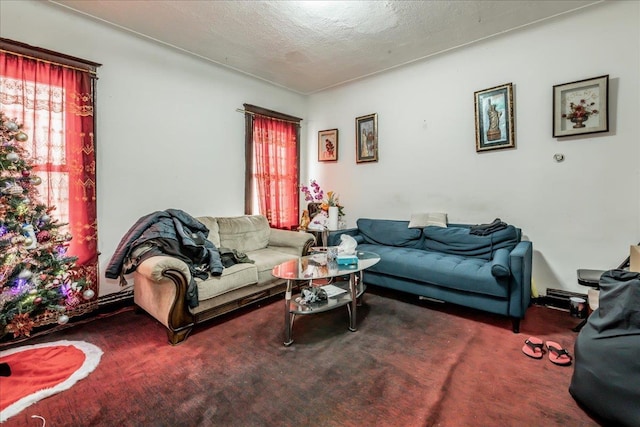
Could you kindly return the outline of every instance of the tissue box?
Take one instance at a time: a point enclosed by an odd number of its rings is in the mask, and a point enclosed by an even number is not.
[[[358,261],[358,259],[356,255],[338,255],[336,258],[337,263],[341,266],[350,265],[357,265]]]

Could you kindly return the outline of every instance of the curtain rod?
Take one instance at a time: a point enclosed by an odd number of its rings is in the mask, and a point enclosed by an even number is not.
[[[298,121],[294,121],[283,119],[278,118],[253,112],[238,108],[236,111],[242,113],[256,116],[265,117],[274,120],[289,123],[295,124],[299,126],[302,124]]]
[[[66,68],[72,69],[78,71],[89,73],[97,78],[97,72],[89,69],[85,69],[64,64],[39,58],[11,51],[0,49],[0,52],[2,52],[16,56],[22,57],[33,60],[54,65],[60,66]]]

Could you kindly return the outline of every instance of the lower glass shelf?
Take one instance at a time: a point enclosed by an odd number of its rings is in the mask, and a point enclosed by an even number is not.
[[[349,281],[339,282],[333,282],[334,286],[341,288],[348,292],[332,297],[326,298],[328,300],[306,304],[299,302],[302,298],[301,294],[294,295],[289,305],[289,312],[296,314],[309,314],[318,313],[331,310],[351,303],[352,299],[349,290]],[[366,289],[366,285],[358,281],[356,293],[356,298],[359,298],[363,294]]]

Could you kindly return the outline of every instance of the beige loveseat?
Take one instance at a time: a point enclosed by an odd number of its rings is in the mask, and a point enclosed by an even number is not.
[[[190,309],[185,297],[191,277],[189,266],[179,259],[171,256],[154,256],[141,262],[133,274],[135,304],[167,327],[169,342],[174,345],[186,340],[194,325],[235,309],[285,291],[284,282],[273,277],[271,273],[273,267],[283,262],[306,254],[315,241],[312,234],[270,228],[266,218],[262,216],[243,216],[239,217],[197,217],[210,231],[208,238],[218,248],[234,249],[247,255],[254,263],[239,263],[224,269],[222,275],[204,280],[196,278],[199,306]]]

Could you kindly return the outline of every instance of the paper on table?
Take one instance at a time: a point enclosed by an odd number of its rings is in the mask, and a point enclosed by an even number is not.
[[[327,294],[327,297],[334,297],[342,294],[347,292],[348,291],[344,289],[333,285],[326,285],[321,287]]]

